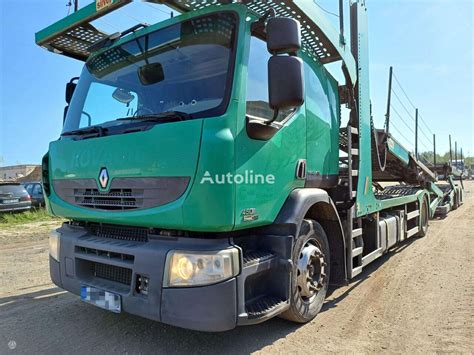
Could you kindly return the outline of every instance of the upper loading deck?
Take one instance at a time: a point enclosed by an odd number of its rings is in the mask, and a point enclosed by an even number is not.
[[[146,2],[164,4],[180,12],[188,12],[200,10],[212,6],[221,6],[232,3],[238,3],[246,5],[252,11],[263,17],[269,10],[274,9],[276,16],[292,17],[300,21],[302,28],[302,35],[303,49],[308,55],[324,64],[331,63],[342,60],[347,68],[351,81],[355,83],[357,76],[355,62],[345,41],[334,27],[329,23],[320,9],[312,2],[303,0],[265,1],[243,0],[245,1],[217,0],[190,1],[180,0],[150,0]],[[96,1],[40,31],[36,35],[36,44],[54,52],[85,61],[91,55],[91,46],[96,43],[109,37],[109,34],[98,29],[91,24],[95,20],[108,14],[132,2],[132,0],[119,0],[101,1]],[[117,38],[115,33],[112,37]]]

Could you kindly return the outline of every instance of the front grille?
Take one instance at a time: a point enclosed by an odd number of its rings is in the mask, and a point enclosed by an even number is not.
[[[97,209],[118,210],[126,210],[139,208],[143,208],[144,194],[144,189],[112,189],[108,192],[105,193],[101,192],[97,189],[74,189],[73,194],[74,194],[75,204],[80,206]]]
[[[174,201],[181,197],[184,193],[190,181],[189,177],[152,177],[148,178],[113,178],[110,183],[110,188],[107,192],[99,190],[97,181],[93,179],[73,179],[53,180],[53,187],[58,196],[63,200],[71,204],[85,208],[102,210],[123,211],[150,208],[165,205]]]
[[[107,258],[111,260],[117,260],[134,263],[133,262],[134,260],[134,256],[126,254],[113,252],[109,251],[101,250],[93,248],[84,247],[80,246],[76,246],[76,253],[81,254],[98,256],[103,258]]]
[[[120,240],[138,242],[147,242],[149,230],[146,228],[131,227],[111,225],[91,224],[85,227],[90,233],[98,237],[105,238]]]
[[[132,278],[132,270],[126,268],[94,262],[93,265],[93,271],[95,277],[119,283],[130,286]]]

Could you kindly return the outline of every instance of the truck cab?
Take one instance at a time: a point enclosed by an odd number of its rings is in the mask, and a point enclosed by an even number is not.
[[[290,304],[293,237],[283,216],[289,210],[289,196],[296,188],[329,189],[338,184],[338,171],[340,108],[338,84],[307,46],[305,51],[301,42],[301,25],[297,20],[277,16],[271,11],[261,14],[242,4],[198,9],[151,26],[136,26],[125,34],[98,43],[85,61],[81,75],[67,85],[64,123],[61,137],[52,143],[43,160],[43,179],[50,213],[67,218],[68,222],[52,234],[51,276],[56,284],[97,305],[93,295],[98,289],[113,294],[108,310],[126,311],[163,322],[193,329],[217,331],[230,329],[239,324],[257,323],[284,311]],[[319,258],[318,267],[329,262],[328,255]],[[329,281],[328,266],[326,279],[321,286],[325,289]],[[328,204],[330,199],[323,193],[323,201]],[[312,298],[317,291],[307,291]]]
[[[360,273],[363,267],[409,236],[426,234],[428,217],[443,194],[439,189],[432,192],[433,202],[424,186],[398,186],[375,195],[371,178],[404,180],[421,185],[417,178],[433,175],[385,132],[375,132],[388,141],[381,142],[380,151],[390,155],[391,172],[371,166],[380,150],[373,129],[369,107],[367,16],[363,0],[351,3],[351,47],[344,38],[342,12],[340,32],[335,30],[315,3],[308,1],[248,1],[233,3],[226,1],[148,1],[167,4],[183,14],[150,26],[139,24],[123,32],[107,35],[94,28],[90,22],[131,2],[127,0],[97,1],[36,34],[36,43],[51,51],[84,61],[82,74],[67,84],[64,123],[60,138],[51,143],[42,165],[44,191],[49,212],[69,220],[50,236],[50,272],[55,285],[81,296],[82,300],[114,312],[126,312],[181,327],[206,331],[225,331],[235,327],[262,322],[277,315],[301,324],[312,320],[322,307],[329,283],[341,284]],[[345,82],[338,82],[325,66],[340,61]],[[342,104],[351,111],[347,128],[340,128]]]
[[[139,29],[109,46],[94,53],[87,59],[67,110],[61,138],[51,144],[49,155],[52,191],[49,201],[52,212],[72,219],[192,231],[221,232],[265,225],[273,222],[290,192],[297,187],[305,186],[305,172],[309,172],[307,183],[312,187],[331,187],[337,184],[338,165],[339,100],[337,83],[322,65],[301,51],[294,57],[300,60],[296,79],[288,72],[275,73],[273,79],[289,82],[297,80],[301,83],[301,103],[281,108],[275,118],[275,109],[270,108],[268,64],[273,55],[269,52],[263,31],[253,26],[259,18],[244,6],[234,5],[225,10],[196,12],[191,16],[177,17],[159,24]],[[281,60],[290,55],[283,53],[274,56]],[[251,218],[242,212],[250,209],[254,211]],[[297,167],[302,161],[306,162],[301,169],[298,176]]]

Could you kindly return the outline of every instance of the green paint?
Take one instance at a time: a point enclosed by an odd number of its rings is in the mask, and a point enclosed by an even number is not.
[[[409,152],[397,141],[392,137],[388,137],[388,148],[390,152],[402,161],[407,165],[409,164],[410,156]]]
[[[190,176],[191,182],[185,194],[178,200],[164,206],[143,210],[108,212],[72,206],[60,200],[53,191],[49,203],[54,214],[74,219],[132,225],[203,231],[224,231],[268,224],[273,222],[290,192],[295,188],[304,186],[304,181],[295,179],[297,159],[307,159],[307,143],[312,155],[319,157],[310,163],[323,174],[337,174],[339,113],[338,108],[337,83],[321,65],[304,58],[324,88],[324,95],[336,102],[337,110],[332,110],[329,118],[319,117],[312,112],[316,110],[315,103],[309,98],[310,109],[303,105],[270,141],[258,141],[249,138],[246,133],[245,114],[246,108],[245,97],[250,35],[250,22],[244,20],[250,15],[244,5],[228,5],[225,10],[231,9],[239,14],[240,22],[234,79],[230,103],[225,114],[219,117],[157,125],[150,131],[76,141],[65,139],[53,142],[50,146],[51,175],[53,179],[63,179],[98,178],[100,168],[106,165],[111,179],[121,177]],[[211,175],[239,174],[244,175],[247,170],[263,176],[272,175],[276,177],[273,184],[218,184],[200,183],[207,172]],[[215,11],[213,7],[180,16],[149,27],[118,41],[117,46],[129,40],[131,36],[139,36],[192,17]],[[243,221],[242,210],[255,207],[257,219],[251,221]],[[313,129],[306,133],[307,121]]]
[[[53,179],[74,179],[93,178],[98,181],[99,172],[102,167],[107,167],[110,179],[122,177],[186,176],[192,177],[192,185],[198,158],[203,121],[199,120],[187,121],[158,125],[147,131],[128,134],[76,141],[67,139],[57,141],[50,143],[50,171]],[[79,220],[106,221],[112,223],[147,226],[162,224],[170,228],[176,228],[183,225],[183,221],[181,207],[188,193],[189,189],[182,198],[168,205],[146,210],[129,211],[112,213],[105,211],[101,212],[73,206],[59,199],[53,190],[50,201],[53,214]]]
[[[52,179],[65,179],[98,178],[101,167],[107,166],[110,178],[128,177],[189,176],[191,180],[185,194],[175,201],[163,206],[141,210],[117,211],[99,211],[70,205],[59,199],[53,190],[48,202],[49,210],[56,215],[73,219],[108,223],[198,231],[228,231],[270,224],[274,221],[291,191],[303,187],[305,182],[296,178],[296,164],[299,159],[306,159],[308,170],[325,175],[338,175],[340,109],[338,84],[320,63],[312,61],[303,53],[298,53],[305,63],[306,101],[269,141],[260,141],[249,138],[246,131],[246,91],[250,38],[250,23],[246,17],[256,18],[243,4],[233,4],[226,6],[211,6],[202,10],[190,12],[138,31],[117,41],[113,46],[118,46],[132,39],[190,18],[219,10],[234,10],[239,16],[238,41],[230,102],[226,112],[222,116],[156,125],[148,131],[76,141],[64,139],[50,143],[50,175]],[[372,192],[371,140],[368,44],[365,7],[358,3],[360,47],[359,53],[359,79],[360,151],[361,155],[356,214],[360,216],[419,200],[428,195],[424,189],[414,195],[378,201]],[[215,175],[237,174],[244,175],[246,171],[265,176],[271,174],[276,178],[273,184],[220,184],[200,183],[206,174]],[[38,33],[36,41],[40,44],[67,27],[94,16],[91,5]],[[388,148],[397,156],[408,164],[408,153],[394,140],[393,147]],[[342,57],[347,59],[350,73],[353,60],[335,35],[335,45]],[[327,115],[321,109],[321,99],[333,103]],[[242,211],[254,209],[253,218],[244,220]],[[311,85],[312,81],[320,84],[320,96],[316,95]],[[304,9],[305,4],[299,1]]]

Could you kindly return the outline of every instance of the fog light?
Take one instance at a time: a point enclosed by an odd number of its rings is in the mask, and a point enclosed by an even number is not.
[[[238,249],[234,248],[212,252],[194,252],[172,251],[168,253],[166,263],[164,286],[169,287],[198,286],[220,282],[231,278],[235,276],[239,273],[239,254]]]
[[[136,283],[135,290],[137,294],[141,294],[146,296],[148,295],[149,281],[149,277],[138,274],[136,276]]]
[[[59,262],[60,242],[61,233],[60,233],[55,230],[54,230],[50,233],[49,240],[49,253],[52,258]]]

